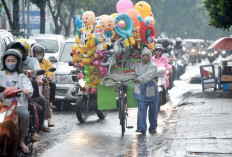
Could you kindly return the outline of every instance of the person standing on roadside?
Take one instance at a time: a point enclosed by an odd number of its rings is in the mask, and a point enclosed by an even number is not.
[[[158,112],[159,106],[158,101],[159,97],[157,84],[156,83],[155,78],[157,75],[157,67],[155,63],[151,62],[152,55],[149,49],[145,47],[142,52],[141,57],[142,57],[142,61],[141,63],[137,63],[134,67],[131,68],[135,70],[136,77],[134,81],[135,82],[134,93],[134,98],[138,100],[138,107],[137,124],[137,128],[136,132],[140,133],[145,134],[147,130],[146,117],[147,119],[147,110],[149,106],[149,121],[150,125],[149,129],[148,129],[150,133],[156,133],[157,123]]]

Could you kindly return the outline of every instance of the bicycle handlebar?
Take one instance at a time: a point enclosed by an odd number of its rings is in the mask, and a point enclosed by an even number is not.
[[[131,80],[135,80],[133,79],[135,78],[126,80],[121,80],[119,81],[112,78],[105,78],[104,81],[106,81],[110,79],[111,80],[115,82],[125,83],[126,82]]]

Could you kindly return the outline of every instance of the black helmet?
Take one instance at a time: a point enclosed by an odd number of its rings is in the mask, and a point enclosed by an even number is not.
[[[3,54],[2,59],[3,68],[6,69],[7,69],[6,64],[5,66],[5,61],[7,57],[7,56],[12,55],[16,57],[17,58],[17,62],[16,67],[14,70],[18,71],[20,69],[21,65],[21,59],[20,52],[14,49],[9,49]]]
[[[162,45],[163,44],[156,44],[152,51],[161,50],[162,51],[164,49]]]
[[[34,58],[35,56],[35,52],[39,51],[43,51],[43,58],[46,50],[45,44],[40,42],[35,44],[34,44],[31,49],[32,49],[31,52],[32,50],[31,56],[32,54]]]
[[[24,44],[18,41],[13,41],[15,42],[11,42],[7,47],[6,50],[11,49],[20,49],[22,52],[23,53],[22,57],[22,61],[23,63],[26,59],[28,55],[27,50]]]

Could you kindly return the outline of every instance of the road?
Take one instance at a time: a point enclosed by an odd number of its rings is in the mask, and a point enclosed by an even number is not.
[[[170,97],[170,101],[166,105],[162,106],[159,115],[157,134],[150,134],[142,135],[135,132],[136,128],[137,114],[137,108],[129,109],[128,125],[134,126],[134,129],[126,129],[124,137],[121,137],[121,128],[119,124],[118,111],[109,111],[105,120],[99,120],[96,115],[91,115],[85,124],[80,124],[77,119],[73,109],[66,111],[53,111],[53,121],[56,126],[52,128],[50,133],[45,133],[41,132],[42,140],[34,144],[36,149],[37,156],[46,157],[80,156],[84,157],[113,156],[124,156],[128,157],[133,156],[151,156],[154,151],[159,148],[163,138],[163,133],[165,130],[166,123],[172,111],[172,107],[180,103],[187,96],[189,91],[197,91],[201,90],[201,84],[188,84],[191,78],[199,74],[199,65],[189,65],[186,72],[181,78],[181,80],[175,81],[175,87],[169,91]]]

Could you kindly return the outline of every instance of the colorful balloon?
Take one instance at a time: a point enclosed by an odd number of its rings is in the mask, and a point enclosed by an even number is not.
[[[144,18],[147,16],[150,16],[151,12],[151,8],[149,4],[147,2],[143,1],[139,1],[139,2],[135,4],[134,8],[139,11],[143,19]]]
[[[126,22],[124,20],[120,20],[118,24],[119,27],[124,28],[126,26]]]
[[[118,13],[123,13],[128,10],[128,9],[133,8],[133,2],[132,4],[131,0],[119,0],[116,5],[116,9]]]
[[[136,27],[140,25],[139,21],[137,17],[137,16],[141,14],[138,12],[139,11],[133,8],[130,9],[129,9],[124,13],[127,13],[131,18],[133,22],[134,27]]]

